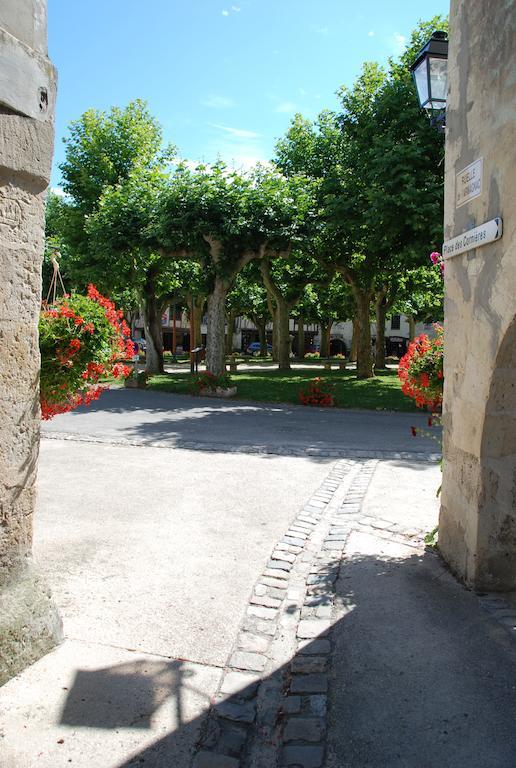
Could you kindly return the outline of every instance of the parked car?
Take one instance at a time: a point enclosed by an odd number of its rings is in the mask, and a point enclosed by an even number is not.
[[[246,354],[255,356],[259,355],[261,350],[261,346],[260,342],[252,342],[245,350]],[[272,355],[272,345],[267,342],[267,353]]]

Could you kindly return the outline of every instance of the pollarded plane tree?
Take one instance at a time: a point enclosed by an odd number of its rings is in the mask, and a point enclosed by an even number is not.
[[[237,276],[246,265],[255,260],[286,258],[297,243],[307,236],[313,207],[312,183],[303,177],[295,176],[287,179],[278,172],[258,166],[247,174],[228,169],[224,164],[218,163],[212,167],[200,166],[194,170],[180,165],[173,174],[161,199],[155,232],[160,242],[160,252],[163,257],[177,258],[178,252],[182,251],[200,264],[208,283],[208,317],[206,367],[217,376],[225,370],[225,334],[226,300]]]
[[[279,369],[286,370],[290,369],[291,339],[289,329],[289,323],[292,312],[304,296],[305,287],[309,284],[324,283],[328,278],[327,274],[323,267],[305,250],[292,251],[289,258],[280,260],[263,259],[260,265],[264,285],[267,291],[270,311],[273,318],[273,354],[278,363]]]
[[[66,196],[59,207],[58,223],[67,276],[72,287],[83,288],[90,280],[114,298],[121,299],[127,314],[134,312],[137,303],[141,305],[148,343],[147,367],[150,372],[163,370],[161,322],[161,300],[172,294],[178,277],[170,272],[171,262],[162,263],[149,238],[149,226],[168,165],[174,154],[174,148],[163,146],[161,128],[142,101],[136,100],[124,108],[113,108],[108,112],[89,110],[70,126],[69,136],[65,140],[65,160],[61,166],[62,184]]]
[[[231,290],[228,295],[227,300],[228,331],[226,352],[232,352],[229,350],[230,328],[232,331],[232,320],[239,316],[247,317],[255,326],[258,332],[260,347],[260,356],[265,357],[267,353],[266,325],[272,319],[270,314],[266,290],[263,286],[258,261],[250,263],[239,273]]]
[[[339,274],[335,274],[323,285],[312,284],[307,286],[302,302],[305,317],[311,322],[317,323],[321,330],[321,338],[320,355],[323,359],[331,355],[331,330],[334,323],[340,321],[344,322],[352,318],[356,310],[353,295],[349,287]]]
[[[373,376],[370,325],[372,304],[378,290],[379,326],[385,323],[384,311],[390,289],[395,291],[400,275],[406,270],[423,264],[439,240],[442,217],[442,138],[429,124],[419,107],[406,62],[425,35],[429,26],[435,26],[439,20],[420,25],[414,33],[408,50],[397,63],[390,61],[386,70],[373,63],[366,64],[352,89],[340,88],[341,114],[323,112],[314,123],[297,116],[277,147],[276,162],[284,172],[303,172],[320,179],[319,193],[321,219],[320,258],[340,271],[352,290],[355,298],[359,328],[357,374],[360,379]]]

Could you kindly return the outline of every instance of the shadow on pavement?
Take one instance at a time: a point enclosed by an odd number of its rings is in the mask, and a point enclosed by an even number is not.
[[[329,671],[329,729],[325,767],[334,768],[508,768],[516,765],[516,647],[508,632],[482,610],[476,596],[459,585],[445,570],[436,555],[397,557],[358,554],[343,561],[336,587],[336,600],[332,633],[332,662]],[[178,728],[120,764],[117,768],[187,768],[184,758],[178,762],[180,746],[202,729],[205,747],[238,759],[244,738],[255,749],[275,747],[276,760],[266,767],[299,765],[294,749],[283,752],[282,729],[290,718],[320,717],[320,694],[318,714],[310,713],[311,695],[301,695],[302,712],[292,715],[278,715],[271,738],[260,719],[249,726],[211,713],[208,726],[205,715],[185,724],[181,716],[181,689],[186,685],[179,662],[147,663],[143,661],[90,672],[79,672],[63,709],[63,724],[108,728],[149,727],[153,712],[166,701],[179,710]],[[295,658],[319,657],[316,637]],[[293,678],[290,662],[273,674],[282,676],[285,691]],[[237,705],[249,703],[249,691],[242,690],[225,700]],[[220,765],[211,757],[202,766]],[[291,741],[287,747],[302,746],[301,742]]]
[[[156,392],[125,390],[114,390],[104,394],[100,401],[56,418],[51,425],[44,428],[44,433],[66,433],[105,440],[135,441],[139,444],[157,442],[170,447],[201,448],[224,451],[244,446],[290,455],[340,455],[348,451],[359,452],[365,456],[380,452],[383,458],[391,458],[391,454],[409,452],[424,460],[438,448],[429,438],[411,436],[410,428],[412,424],[423,426],[426,420],[424,414],[416,414],[310,408],[294,405],[233,402]]]

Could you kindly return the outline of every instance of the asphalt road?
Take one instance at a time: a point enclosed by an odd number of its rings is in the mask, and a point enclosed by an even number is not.
[[[414,452],[428,455],[437,451],[436,443],[425,437],[412,437],[410,426],[426,426],[427,416],[422,413],[414,414],[314,408],[285,404],[270,404],[220,400],[139,390],[113,389],[103,394],[98,402],[70,413],[58,416],[43,426],[43,435],[90,437],[109,442],[162,445],[167,447],[229,449],[244,447],[256,447],[272,453],[308,452],[333,454],[360,452],[364,455],[401,452]]]

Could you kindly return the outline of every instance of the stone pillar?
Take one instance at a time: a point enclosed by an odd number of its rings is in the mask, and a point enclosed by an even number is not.
[[[479,589],[516,589],[516,203],[516,2],[512,0],[451,0],[449,74],[446,139],[445,240],[449,239],[497,217],[504,219],[502,239],[448,259],[445,268],[445,319],[444,468],[439,535],[440,550],[452,568],[465,582]],[[457,173],[481,157],[483,161],[482,194],[457,207]]]
[[[37,329],[41,295],[41,265],[44,246],[44,207],[53,150],[53,123],[56,75],[47,55],[46,0],[2,0],[0,9],[0,398],[0,684],[51,648],[60,636],[60,623],[47,591],[31,561],[32,522],[39,441],[39,355]]]

